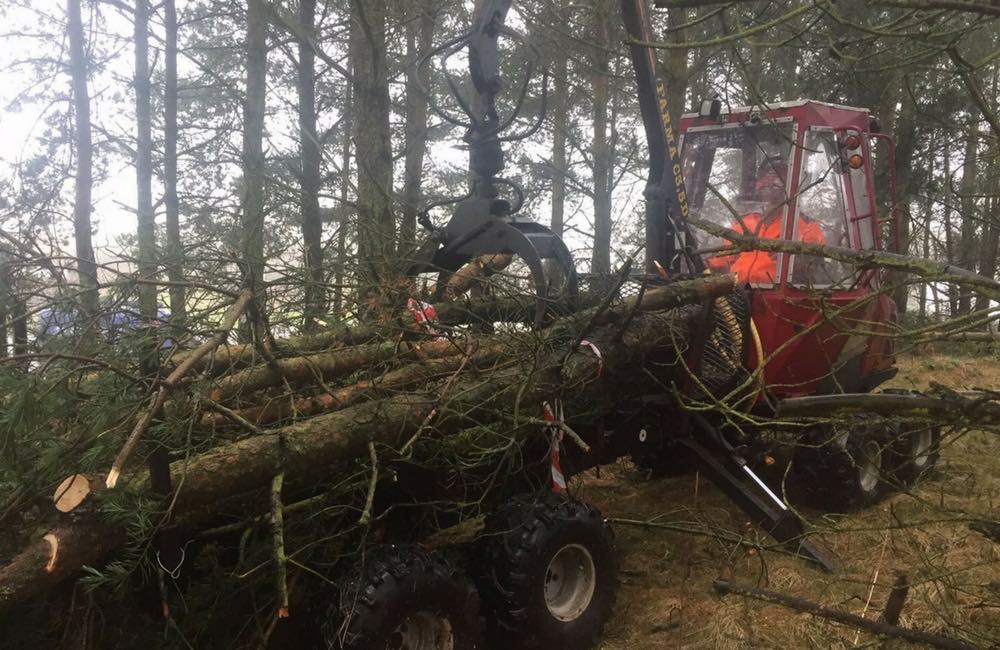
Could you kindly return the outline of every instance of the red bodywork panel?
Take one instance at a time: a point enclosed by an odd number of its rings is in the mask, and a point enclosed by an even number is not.
[[[896,306],[889,296],[877,292],[882,276],[873,272],[861,273],[852,288],[805,289],[790,284],[790,257],[782,254],[778,259],[778,277],[775,285],[751,287],[752,316],[761,340],[765,363],[765,377],[769,393],[777,398],[826,393],[868,391],[888,377],[895,362],[892,340],[886,336],[896,323]],[[802,101],[765,109],[738,109],[715,120],[691,115],[685,116],[679,125],[682,134],[691,128],[733,123],[752,124],[752,113],[758,121],[791,120],[795,123],[795,144],[789,161],[788,190],[792,196],[798,196],[802,162],[803,140],[808,129],[855,132],[862,137],[863,171],[843,174],[847,219],[853,230],[850,237],[852,248],[882,248],[873,187],[868,111],[808,101]],[[785,223],[785,239],[793,240],[798,206],[798,200],[790,202]],[[756,368],[757,360],[751,348],[747,361],[748,368]]]

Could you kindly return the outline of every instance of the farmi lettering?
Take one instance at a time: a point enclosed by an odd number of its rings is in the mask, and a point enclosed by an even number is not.
[[[669,155],[673,164],[672,170],[675,184],[677,203],[682,217],[686,218],[689,214],[689,207],[683,177],[682,167],[679,160],[679,153],[676,142],[676,138],[671,121],[666,94],[666,86],[662,79],[657,79],[656,84],[661,120]]]

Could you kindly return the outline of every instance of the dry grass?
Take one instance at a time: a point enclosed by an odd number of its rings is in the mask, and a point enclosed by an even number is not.
[[[839,575],[828,575],[793,557],[748,548],[715,537],[618,524],[615,528],[621,559],[621,578],[616,611],[600,647],[605,649],[682,648],[845,648],[865,646],[909,647],[901,642],[881,642],[871,635],[779,607],[733,596],[720,598],[711,591],[712,579],[720,577],[763,586],[861,615],[871,594],[866,617],[878,618],[897,573],[905,573],[912,584],[900,624],[961,637],[984,647],[1000,642],[1000,546],[966,527],[968,518],[1000,519],[1000,435],[978,431],[956,436],[944,448],[938,472],[911,494],[900,494],[864,512],[844,517],[811,515],[820,545],[838,558],[845,568]],[[625,461],[579,481],[578,494],[600,506],[607,517],[667,522],[684,528],[742,534],[768,544],[717,489],[692,475],[648,482]],[[1000,367],[992,352],[959,353],[928,350],[902,359],[895,387],[924,388],[931,380],[957,388],[1000,388]],[[872,590],[873,573],[878,569],[878,580]]]

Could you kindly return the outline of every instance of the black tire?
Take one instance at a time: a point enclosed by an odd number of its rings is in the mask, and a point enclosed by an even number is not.
[[[792,464],[792,484],[795,494],[804,505],[827,512],[843,513],[865,508],[881,500],[890,490],[887,468],[889,464],[888,437],[883,427],[870,421],[849,425],[838,424],[818,426],[800,439]]]
[[[914,486],[931,474],[936,467],[940,456],[941,428],[926,422],[910,422],[894,428],[894,436],[888,448],[891,465],[889,469],[899,486],[906,488]]]
[[[596,508],[577,500],[550,493],[515,499],[498,511],[489,515],[480,541],[485,562],[480,589],[494,625],[496,636],[504,642],[496,647],[561,648],[582,650],[593,645],[611,614],[617,587],[617,560],[611,531]]]
[[[324,640],[328,649],[373,650],[396,649],[427,650],[441,648],[452,650],[476,650],[484,647],[480,600],[475,586],[454,564],[438,554],[407,546],[388,546],[373,550],[359,569],[341,585],[339,602],[333,604],[323,626]]]

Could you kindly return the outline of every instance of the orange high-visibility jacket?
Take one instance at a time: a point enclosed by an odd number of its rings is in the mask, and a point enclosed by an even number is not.
[[[745,251],[737,254],[715,257],[708,260],[710,268],[719,271],[736,273],[740,282],[759,283],[776,283],[777,271],[775,254],[762,251]],[[776,219],[769,223],[764,222],[760,213],[755,212],[743,216],[743,224],[737,223],[731,225],[731,230],[765,239],[779,239],[783,238],[784,219]],[[818,223],[799,216],[796,235],[799,241],[824,244],[826,240],[821,227]]]

